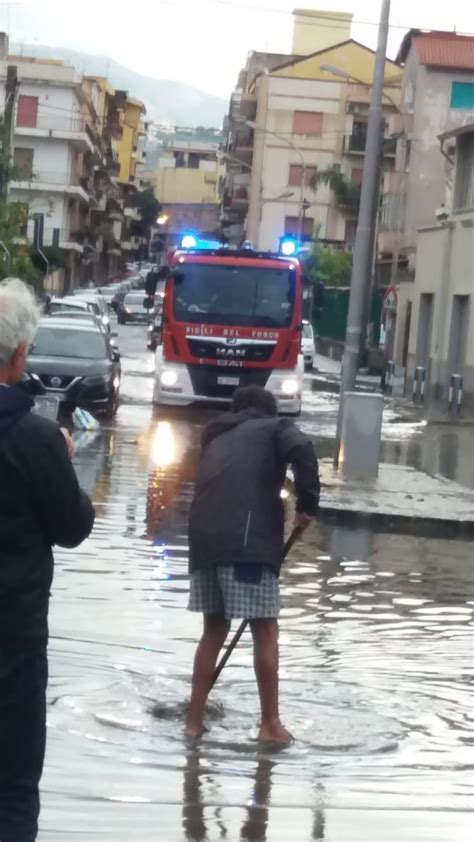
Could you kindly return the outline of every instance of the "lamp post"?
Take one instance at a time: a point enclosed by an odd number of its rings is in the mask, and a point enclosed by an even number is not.
[[[390,0],[382,0],[382,4],[374,71],[374,76],[369,114],[357,230],[355,242],[344,355],[341,376],[340,394],[335,443],[334,464],[338,468],[344,412],[344,394],[354,389],[358,367],[360,342],[365,304],[366,274],[368,270],[372,240],[373,212],[379,164],[380,132],[382,113],[382,102],[390,10]]]
[[[244,122],[246,125],[254,130],[270,135],[287,144],[298,156],[301,162],[302,169],[301,178],[301,186],[298,217],[298,242],[301,243],[302,235],[303,212],[304,194],[306,175],[306,163],[302,152],[290,139],[276,132],[274,132],[264,127],[260,126],[253,121],[248,120]]]

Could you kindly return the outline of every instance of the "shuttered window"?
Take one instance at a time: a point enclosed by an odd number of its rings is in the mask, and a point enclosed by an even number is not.
[[[451,88],[451,109],[458,109],[467,110],[471,111],[474,110],[474,83],[462,82],[453,82]]]
[[[22,95],[18,96],[17,117],[17,126],[24,127],[35,128],[37,125],[38,109],[38,97]]]
[[[302,186],[302,175],[303,169],[301,165],[290,165],[288,185],[293,186]],[[305,167],[305,186],[307,187],[311,186],[313,180],[317,173],[317,167]]]
[[[322,131],[323,114],[318,112],[300,111],[294,111],[293,130],[293,134],[310,135],[320,135]]]

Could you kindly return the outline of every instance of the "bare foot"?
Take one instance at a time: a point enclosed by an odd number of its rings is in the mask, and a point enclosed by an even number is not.
[[[283,745],[290,745],[294,740],[293,736],[288,732],[280,722],[272,724],[261,724],[257,738],[258,742],[266,742],[277,743]]]
[[[201,737],[208,730],[202,723],[200,724],[187,723],[185,727],[184,734],[186,738],[190,738],[195,739]]]

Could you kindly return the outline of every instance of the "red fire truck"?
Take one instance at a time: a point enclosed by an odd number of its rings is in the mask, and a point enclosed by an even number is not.
[[[302,306],[302,284],[300,264],[290,253],[292,247],[286,246],[287,255],[257,252],[250,247],[234,250],[218,245],[199,244],[194,237],[188,236],[183,241],[184,246],[173,255],[165,288],[162,337],[156,350],[154,403],[160,405],[185,405],[195,402],[229,403],[236,388],[253,384],[267,388],[275,395],[280,412],[296,416],[301,411],[304,365],[301,350]]]

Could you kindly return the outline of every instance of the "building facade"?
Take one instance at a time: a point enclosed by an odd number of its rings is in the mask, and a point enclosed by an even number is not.
[[[441,136],[440,160],[448,148],[454,164],[451,199],[440,221],[418,229],[415,278],[412,285],[411,298],[403,302],[408,314],[408,332],[404,338],[407,348],[407,371],[409,383],[413,381],[416,366],[425,369],[428,394],[447,403],[452,374],[463,377],[464,403],[474,408],[474,121]]]
[[[474,121],[474,38],[453,33],[410,31],[403,41],[398,58],[404,65],[402,87],[402,105],[405,137],[404,148],[399,149],[399,178],[394,193],[388,196],[387,209],[393,204],[392,229],[398,230],[398,257],[396,271],[392,279],[398,283],[399,295],[394,347],[394,358],[398,365],[409,365],[409,336],[412,344],[417,342],[418,319],[413,311],[415,304],[414,272],[418,270],[418,247],[424,248],[431,236],[438,244],[443,237],[437,234],[436,211],[444,206],[452,207],[455,175],[454,161],[456,143],[454,135],[441,145],[440,137]],[[416,236],[421,228],[423,233]]]
[[[190,139],[171,138],[164,146],[160,157],[156,180],[155,194],[162,206],[162,214],[165,221],[161,228],[161,232],[166,238],[168,245],[175,245],[186,231],[194,231],[203,236],[216,237],[219,229],[219,186],[224,170],[223,164],[218,155],[218,141],[213,142]]]
[[[316,231],[319,239],[335,246],[350,246],[354,243],[357,214],[357,195],[361,185],[375,55],[372,51],[350,38],[341,42],[340,27],[334,24],[334,31],[321,21],[322,48],[308,55],[293,54],[286,61],[266,55],[267,66],[261,70],[260,54],[252,54],[232,98],[227,123],[227,139],[224,152],[227,166],[223,202],[223,224],[233,242],[247,237],[262,249],[275,249],[282,234],[302,234],[302,240],[312,240]],[[395,170],[396,142],[393,136],[399,131],[399,113],[401,70],[394,62],[386,61],[384,115],[385,120],[383,169],[387,177]],[[312,41],[304,36],[305,22],[311,32],[317,31],[317,13],[300,14],[295,14],[295,36],[293,48],[300,53]],[[348,203],[335,191],[324,174],[338,172],[354,199]],[[350,28],[350,16],[345,16],[346,24]]]

